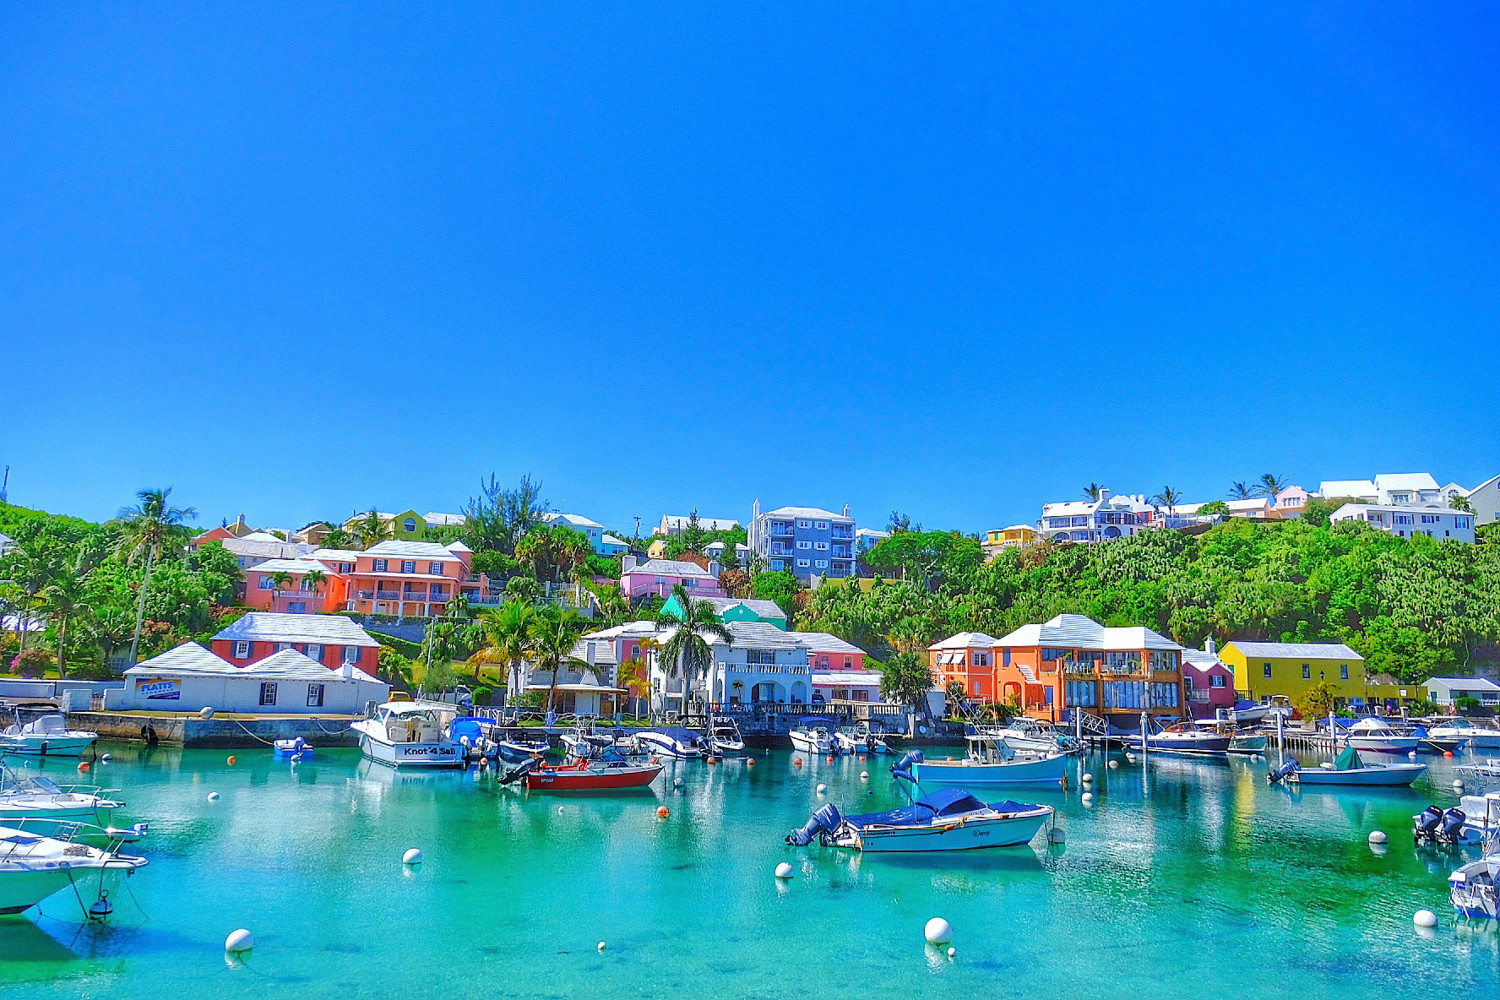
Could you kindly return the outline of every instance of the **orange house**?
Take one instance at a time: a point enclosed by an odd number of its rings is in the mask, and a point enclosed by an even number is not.
[[[955,681],[961,684],[967,697],[980,701],[1000,701],[994,669],[997,656],[998,640],[982,632],[963,632],[929,646],[929,665],[943,688]]]
[[[435,543],[391,540],[381,542],[357,554],[356,564],[348,580],[347,610],[405,617],[427,617],[441,614],[446,605],[470,579],[471,550],[458,541],[446,546]]]
[[[342,610],[347,600],[348,579],[339,569],[340,563],[322,559],[299,558],[268,560],[246,570],[244,605],[259,610],[292,614],[316,613]],[[321,574],[321,581],[317,576],[309,577],[313,573]]]
[[[1183,646],[1145,627],[1105,627],[1082,615],[1064,614],[1044,624],[1025,625],[993,643],[988,685],[984,685],[986,671],[973,666],[973,654],[980,651],[969,632],[944,643],[967,636],[970,644],[965,650],[969,661],[962,676],[957,673],[958,664],[933,664],[945,679],[963,679],[971,696],[1015,705],[1029,717],[1058,721],[1077,709],[1112,721],[1120,728],[1138,729],[1141,712],[1157,717],[1180,717],[1187,713],[1181,669]]]

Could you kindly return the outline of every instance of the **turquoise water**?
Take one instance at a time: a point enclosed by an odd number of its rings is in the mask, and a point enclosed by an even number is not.
[[[861,812],[898,802],[884,761],[793,764],[790,751],[757,754],[758,764],[679,762],[667,767],[686,787],[601,799],[515,792],[474,774],[398,774],[347,751],[322,751],[316,764],[294,766],[249,749],[229,768],[225,752],[117,747],[93,777],[123,791],[126,819],[153,824],[141,850],[152,862],[115,893],[117,912],[106,928],[81,926],[76,901],[60,894],[24,916],[0,918],[0,997],[268,997],[679,997],[907,997],[934,986],[957,995],[1139,997],[1146,991],[1237,990],[1257,996],[1450,997],[1494,992],[1500,954],[1493,925],[1455,922],[1445,894],[1453,857],[1414,851],[1409,842],[1410,816],[1429,801],[1452,804],[1450,764],[1439,760],[1413,791],[1356,794],[1268,789],[1262,764],[1165,760],[1108,770],[1099,756],[1077,763],[1097,776],[1095,804],[1083,807],[1077,789],[1028,796],[1058,807],[1067,844],[943,856],[864,856],[822,848],[788,849],[781,839],[820,803],[815,784],[827,782],[832,800]],[[937,914],[954,924],[954,960],[923,945],[922,925]],[[225,963],[223,938],[241,925],[254,931],[257,948],[241,967]],[[1422,907],[1439,913],[1441,926],[1426,935],[1413,930],[1411,913]],[[1376,827],[1391,834],[1389,852],[1376,856],[1365,842]],[[420,869],[402,869],[401,854],[414,845],[426,853]],[[796,865],[796,878],[779,884],[771,872],[782,859]]]

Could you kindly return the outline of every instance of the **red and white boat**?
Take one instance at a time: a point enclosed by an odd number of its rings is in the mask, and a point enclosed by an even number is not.
[[[574,791],[643,788],[651,783],[664,768],[657,764],[614,764],[584,759],[560,765],[543,764],[527,771],[524,776],[528,790]]]

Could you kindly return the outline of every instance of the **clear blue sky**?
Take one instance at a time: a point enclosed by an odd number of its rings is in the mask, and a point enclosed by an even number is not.
[[[484,475],[541,477],[553,502],[619,528],[672,511],[747,518],[751,501],[843,507],[870,524],[898,508],[929,525],[978,530],[1036,518],[1044,500],[1076,498],[1087,481],[1148,494],[1170,483],[1197,501],[1269,470],[1305,483],[1420,469],[1468,485],[1500,472],[1498,10],[1417,4],[1157,5],[675,5],[654,14],[639,4],[40,4],[0,7],[0,457],[11,468],[12,502],[106,518],[143,486],[169,486],[208,523],[243,512],[256,524],[288,525],[365,508],[457,509]]]

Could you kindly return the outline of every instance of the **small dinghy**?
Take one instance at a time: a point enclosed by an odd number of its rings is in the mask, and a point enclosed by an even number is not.
[[[1290,760],[1268,773],[1267,780],[1272,784],[1289,782],[1304,786],[1351,786],[1390,787],[1409,786],[1427,769],[1427,765],[1419,763],[1371,764],[1363,761],[1355,747],[1350,746],[1341,751],[1334,764],[1323,764],[1315,768],[1303,768],[1296,760]]]
[[[289,739],[280,739],[273,742],[273,756],[280,758],[285,758],[305,760],[313,758],[315,747],[300,737]]]

